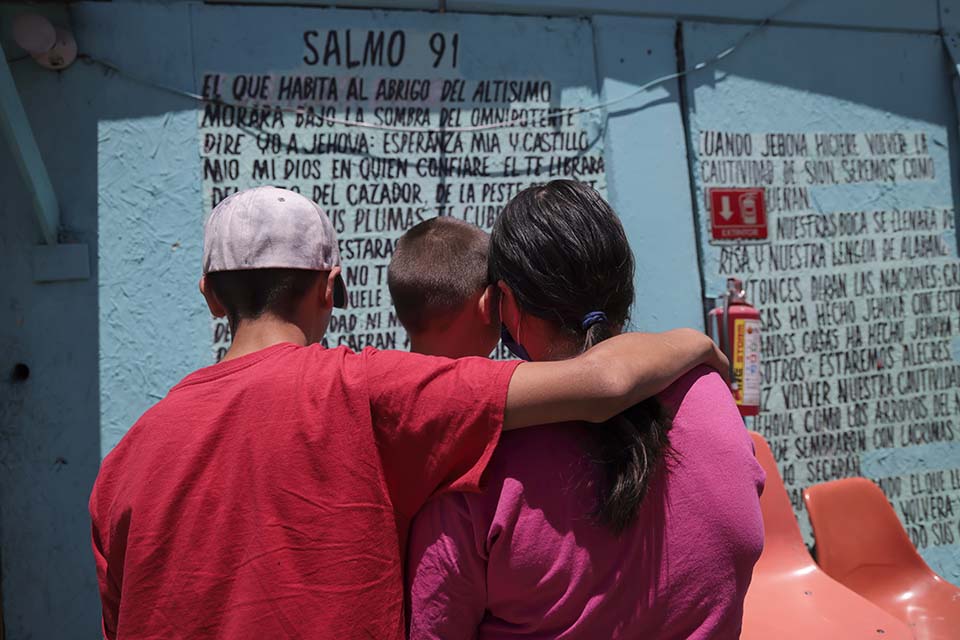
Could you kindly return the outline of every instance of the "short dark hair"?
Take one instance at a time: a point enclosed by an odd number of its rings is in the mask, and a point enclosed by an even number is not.
[[[489,246],[489,235],[477,226],[449,217],[438,217],[421,222],[407,231],[398,241],[388,269],[388,286],[398,319],[408,332],[417,333],[426,329],[431,319],[459,310],[468,299],[487,286],[487,265]]]
[[[206,275],[207,286],[219,303],[225,308],[232,332],[235,331],[238,321],[242,319],[256,319],[266,313],[270,313],[286,320],[290,320],[297,305],[323,272],[311,270],[275,268],[277,269],[259,269],[213,272]]]

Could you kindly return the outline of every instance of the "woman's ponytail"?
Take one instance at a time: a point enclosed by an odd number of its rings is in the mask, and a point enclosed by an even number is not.
[[[596,445],[595,459],[603,471],[604,483],[601,489],[597,513],[599,519],[616,533],[622,532],[632,521],[646,495],[655,472],[672,455],[668,435],[671,424],[658,401],[651,397],[592,429],[591,434]],[[584,351],[616,334],[605,314],[600,318],[585,318],[583,324],[585,330]]]

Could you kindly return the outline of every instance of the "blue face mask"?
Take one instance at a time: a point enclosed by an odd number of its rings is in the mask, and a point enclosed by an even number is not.
[[[522,345],[515,341],[505,325],[501,323],[501,340],[504,346],[516,357],[522,360],[530,361],[531,359],[527,351]]]

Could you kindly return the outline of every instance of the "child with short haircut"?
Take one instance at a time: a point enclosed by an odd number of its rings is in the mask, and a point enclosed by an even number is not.
[[[701,362],[729,366],[706,336],[689,328],[660,335],[626,335],[606,341],[577,359],[547,363],[496,362],[485,358],[449,359],[368,348],[359,353],[320,346],[333,310],[348,305],[335,230],[322,209],[302,195],[273,187],[259,187],[230,195],[215,208],[205,224],[201,291],[214,317],[228,316],[234,339],[223,361],[188,375],[142,416],[104,460],[90,499],[93,550],[102,605],[102,631],[107,640],[134,638],[368,638],[400,640],[404,637],[402,560],[411,520],[431,495],[446,491],[475,491],[503,430],[566,420],[601,422],[666,387],[672,379]]]
[[[500,335],[497,288],[488,282],[488,268],[489,234],[469,223],[448,217],[437,217],[417,224],[400,238],[388,269],[388,285],[398,320],[409,334],[411,351],[427,355],[437,355],[454,358],[489,355],[496,346]]]

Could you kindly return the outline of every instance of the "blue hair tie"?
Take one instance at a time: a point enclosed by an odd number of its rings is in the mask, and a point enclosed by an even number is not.
[[[582,320],[582,329],[587,330],[594,325],[601,322],[607,322],[608,319],[605,313],[601,311],[592,311],[585,315]]]

